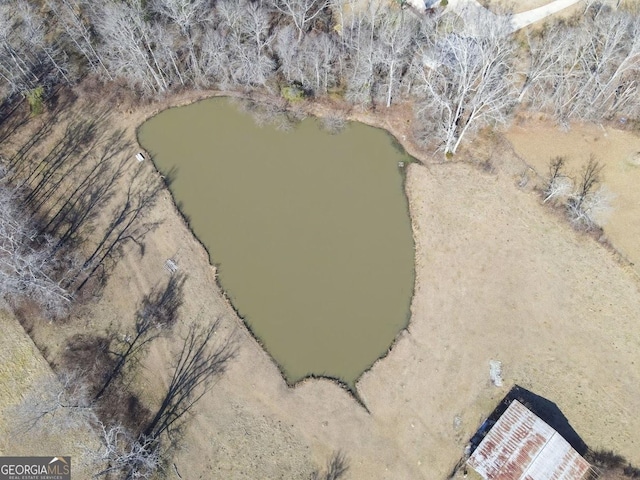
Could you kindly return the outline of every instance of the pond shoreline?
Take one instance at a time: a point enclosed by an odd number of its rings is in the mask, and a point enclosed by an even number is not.
[[[292,382],[288,380],[284,370],[268,350],[260,338],[232,300],[228,293],[222,285],[218,273],[220,259],[212,259],[209,263],[214,269],[217,286],[228,304],[260,347],[267,353],[289,386],[294,387],[308,380],[321,378],[331,380],[347,391],[360,405],[367,409],[357,391],[357,381],[378,362],[389,354],[400,335],[409,328],[411,317],[411,304],[415,287],[415,238],[408,196],[406,190],[406,170],[408,166],[405,160],[404,166],[400,167],[400,176],[404,209],[411,233],[411,262],[412,280],[407,302],[407,312],[402,323],[402,328],[396,332],[392,340],[382,353],[361,372],[352,384],[337,376],[316,374],[310,373]],[[185,215],[180,208],[177,202],[171,185],[166,182],[174,209],[178,212],[188,230],[208,254],[209,258],[212,258],[211,252],[201,239],[195,233],[190,220],[191,214]],[[235,99],[239,96],[230,97],[223,92],[214,92],[214,94],[186,102],[175,102],[167,108],[155,111],[147,117],[149,119],[170,109],[192,104],[204,100],[219,97]],[[306,104],[305,113],[310,112],[309,117],[322,118],[315,114],[331,115],[334,111],[325,109],[311,108]],[[392,144],[396,144],[403,148],[398,139],[386,129],[378,125],[367,125],[373,128],[382,130],[386,135],[390,135]],[[158,166],[151,156],[156,174],[162,176]],[[136,137],[140,145],[140,124],[136,130]],[[357,123],[361,123],[352,116],[348,121]],[[401,155],[409,155],[403,149]],[[250,101],[256,101],[254,97],[250,97]]]
[[[414,159],[424,166],[455,163],[417,144],[411,137],[411,128],[410,107],[406,105],[397,105],[390,108],[382,107],[375,109],[358,108],[329,98],[317,100],[304,100],[296,104],[286,103],[286,108],[302,111],[305,115],[321,118],[336,116],[383,130],[388,134]],[[285,103],[280,97],[264,93],[223,90],[212,90],[208,91],[193,91],[173,94],[154,102],[147,107],[134,107],[139,116],[136,120],[135,135],[137,141],[139,128],[144,122],[168,109],[181,107],[212,98],[224,97],[241,101],[248,101],[257,103],[272,102]],[[325,379],[333,382],[344,390],[360,405],[368,411],[367,407],[358,390],[358,384],[363,377],[390,354],[402,336],[409,331],[412,324],[411,306],[404,329],[399,330],[386,352],[376,359],[357,379],[352,389],[345,381],[335,377],[319,375],[309,375],[293,383],[288,382],[281,367],[268,351],[233,303],[218,281],[217,265],[210,265],[214,270],[217,285],[229,306],[235,313],[257,345],[266,353],[287,385],[293,389],[310,381]],[[403,188],[411,224],[414,248],[414,267],[415,279],[411,296],[411,305],[418,284],[420,280],[417,275],[419,258],[416,243],[415,220],[411,214],[410,198],[406,190],[406,179],[407,165],[403,173]],[[176,203],[169,188],[167,188],[174,208],[191,234],[202,247],[210,258],[208,249],[197,237]],[[462,162],[468,162],[468,154],[463,149],[458,156]],[[601,245],[620,257],[624,256],[610,245]],[[154,163],[154,169],[160,174]]]
[[[166,281],[165,260],[172,257],[189,277],[179,330],[153,344],[133,387],[145,404],[154,405],[171,374],[171,357],[187,320],[221,318],[224,336],[233,332],[239,344],[238,357],[194,411],[195,416],[185,430],[184,449],[177,449],[172,460],[184,478],[217,477],[241,480],[248,478],[308,478],[313,465],[323,465],[335,449],[348,455],[352,479],[448,478],[468,439],[505,392],[489,383],[488,359],[503,361],[506,387],[516,383],[556,402],[589,445],[611,448],[638,464],[638,419],[632,413],[640,408],[637,371],[627,369],[624,377],[612,379],[610,365],[640,365],[634,319],[638,308],[638,280],[611,258],[610,252],[568,227],[566,220],[540,205],[540,198],[529,189],[521,190],[513,171],[504,172],[498,160],[495,171],[478,167],[492,149],[483,150],[482,136],[466,158],[462,151],[454,162],[427,155],[408,167],[407,179],[416,255],[416,278],[410,326],[395,338],[391,354],[376,362],[357,382],[357,390],[367,408],[360,407],[351,394],[335,382],[312,378],[288,387],[272,359],[235,314],[215,284],[215,270],[201,244],[185,226],[168,192],[162,190],[148,220],[162,222],[164,227],[146,238],[147,252],[143,258],[128,248],[105,287],[104,296],[68,325],[39,324],[37,336],[46,342],[88,330],[100,332],[114,319],[122,319],[123,326],[132,328],[131,313],[156,282]],[[93,101],[107,107],[133,147],[127,154],[135,163],[135,128],[155,111],[213,96],[212,92],[186,92],[138,106],[101,97]],[[492,151],[510,158],[509,149],[502,144]],[[398,123],[381,117],[376,126]]]

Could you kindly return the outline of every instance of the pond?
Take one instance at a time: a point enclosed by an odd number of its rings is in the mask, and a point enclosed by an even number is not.
[[[240,111],[227,99],[218,98],[164,111],[141,125],[138,134],[141,145],[150,153],[159,171],[166,173],[173,171],[172,194],[195,234],[208,250],[211,263],[217,266],[220,284],[245,322],[279,366],[290,385],[310,375],[334,377],[353,387],[357,378],[381,356],[385,354],[399,331],[407,325],[414,282],[414,251],[411,227],[400,162],[411,161],[384,131],[352,122],[341,133],[332,135],[322,130],[316,119],[306,119],[287,133],[270,126],[259,127],[248,113]]]

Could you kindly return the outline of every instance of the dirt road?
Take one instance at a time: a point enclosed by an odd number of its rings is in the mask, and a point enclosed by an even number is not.
[[[512,15],[510,19],[512,31],[516,31],[544,19],[581,2],[585,0],[552,0],[543,5],[538,5],[540,0],[530,0],[528,1],[519,1],[517,7],[517,12]],[[447,10],[455,12],[463,18],[466,22],[468,31],[477,34],[482,34],[482,23],[486,22],[488,17],[496,17],[500,14],[493,13],[492,9],[475,0],[448,0]],[[424,0],[408,0],[408,3],[412,5],[417,11],[425,11],[425,4]],[[502,8],[510,9],[510,5],[506,1]]]

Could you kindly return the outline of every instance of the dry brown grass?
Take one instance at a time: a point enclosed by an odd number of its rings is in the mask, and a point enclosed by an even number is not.
[[[640,224],[637,220],[640,216],[640,166],[636,159],[640,157],[640,136],[630,131],[617,130],[609,127],[603,128],[587,125],[578,125],[568,132],[563,132],[551,124],[533,122],[513,127],[506,133],[506,137],[513,145],[515,152],[538,172],[542,176],[547,175],[550,158],[561,155],[567,159],[567,172],[576,176],[592,154],[604,167],[602,172],[603,184],[611,194],[611,213],[604,218],[604,232],[609,242],[625,257],[635,264],[635,272],[640,274],[640,244],[637,240],[640,236]]]
[[[510,164],[506,155],[487,173],[466,163],[446,164],[424,157],[429,166],[410,165],[407,182],[416,246],[417,281],[409,330],[401,334],[391,353],[362,377],[356,387],[369,413],[333,382],[313,379],[290,390],[274,365],[238,319],[215,284],[216,268],[209,266],[206,252],[191,234],[164,190],[148,219],[162,221],[162,227],[149,236],[144,257],[128,248],[97,303],[85,305],[64,325],[38,324],[33,333],[37,343],[49,346],[52,357],[59,356],[66,339],[80,332],[98,334],[111,324],[130,326],[138,300],[168,275],[162,264],[172,257],[187,276],[182,318],[205,322],[223,316],[223,335],[235,330],[241,350],[227,373],[198,406],[173,459],[183,478],[267,479],[307,477],[315,466],[322,465],[335,449],[344,451],[350,460],[350,479],[444,479],[461,456],[466,441],[514,382],[556,403],[589,446],[612,448],[639,464],[640,396],[640,335],[636,327],[640,301],[637,278],[609,252],[542,206],[537,194],[517,188],[521,163]],[[136,389],[152,408],[168,379],[171,355],[183,330],[178,325],[174,336],[156,341],[135,380]],[[170,105],[192,101],[198,93],[166,99],[163,103],[144,106],[117,105],[112,113],[133,141],[136,127],[148,116]],[[499,389],[489,384],[489,359],[503,361],[505,386]],[[369,119],[378,125],[397,128],[396,135],[402,141],[407,122],[400,117],[388,120],[383,115]],[[10,440],[4,448],[14,451],[17,443]],[[481,163],[481,159],[467,157],[468,163]]]
[[[33,417],[19,416],[19,408],[25,397],[41,385],[50,381],[54,375],[48,364],[16,319],[6,311],[0,309],[0,329],[2,336],[0,343],[0,454],[8,456],[34,455],[41,456],[72,455],[73,475],[79,478],[89,478],[92,472],[85,464],[84,449],[96,448],[96,438],[85,429],[71,428],[56,428],[63,422],[51,422],[51,418],[47,417],[37,424],[32,425]],[[58,417],[65,416],[65,412],[57,412]]]

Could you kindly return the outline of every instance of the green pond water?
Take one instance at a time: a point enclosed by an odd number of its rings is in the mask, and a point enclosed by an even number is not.
[[[341,134],[331,135],[322,130],[315,119],[305,120],[288,133],[269,126],[258,127],[249,114],[241,112],[227,100],[218,98],[164,111],[139,127],[139,143],[151,154],[158,170],[176,174],[170,189],[198,239],[206,246],[212,263],[218,266],[220,284],[241,316],[279,366],[290,384],[312,374],[339,378],[350,386],[376,359],[385,354],[398,332],[407,324],[414,281],[413,240],[399,161],[409,161],[384,131],[353,122]]]

